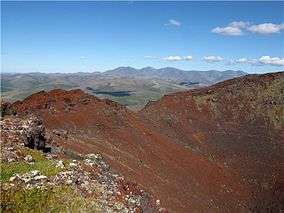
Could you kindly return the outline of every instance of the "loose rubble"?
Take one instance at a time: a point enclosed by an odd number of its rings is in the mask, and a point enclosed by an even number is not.
[[[21,118],[12,116],[4,119],[5,120],[1,120],[0,127],[1,125],[1,131],[3,143],[8,144],[17,143],[21,143],[25,146],[34,149],[43,150],[46,148],[46,144],[47,138],[45,134],[45,128],[42,123],[42,121],[38,118],[34,116],[30,116],[27,118]]]

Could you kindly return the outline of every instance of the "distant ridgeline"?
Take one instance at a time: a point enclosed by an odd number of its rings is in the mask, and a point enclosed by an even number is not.
[[[157,100],[166,94],[207,86],[225,80],[241,76],[246,74],[245,72],[228,70],[226,71],[218,71],[214,70],[206,71],[187,71],[181,70],[171,67],[157,69],[150,67],[146,67],[141,69],[137,69],[130,67],[121,67],[103,72],[83,73],[24,73],[20,74],[4,73],[1,76],[1,88],[2,98],[6,101],[12,101],[21,100],[32,94],[43,90],[62,89],[68,90],[73,89],[79,89],[102,98],[107,98],[134,109],[141,109],[149,101]]]

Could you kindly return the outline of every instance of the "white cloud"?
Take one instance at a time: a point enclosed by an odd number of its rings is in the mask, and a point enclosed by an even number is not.
[[[144,56],[144,58],[149,59],[158,59],[158,57],[154,56]]]
[[[144,58],[149,59],[157,59],[167,61],[173,62],[176,61],[189,61],[193,59],[193,57],[189,55],[187,56],[171,55],[172,56],[162,57],[153,56],[147,55],[149,56],[144,56]]]
[[[250,59],[244,58],[240,58],[238,59],[234,61],[233,61],[236,65],[236,63],[239,64],[247,64],[256,65],[260,65],[258,59]]]
[[[165,24],[163,25],[168,26],[174,26],[178,27],[182,25],[181,24],[179,21],[172,19],[171,19]]]
[[[203,60],[209,63],[215,62],[219,62],[223,60],[223,58],[219,56],[205,56],[204,55]]]
[[[224,35],[233,36],[239,36],[244,34],[244,31],[259,34],[267,34],[280,33],[284,28],[284,23],[280,24],[266,23],[254,25],[250,24],[252,23],[241,21],[236,21],[229,23],[228,26],[222,27],[217,27],[211,30],[211,32],[220,34]]]
[[[163,60],[170,61],[180,61],[184,59],[180,56],[169,56],[164,58],[163,59]]]
[[[274,57],[266,56],[262,56],[261,58],[260,56],[259,62],[263,64],[277,66],[284,66],[284,58]]]
[[[282,24],[265,23],[262,24],[254,25],[253,25],[247,28],[247,30],[253,33],[263,34],[267,34],[280,33],[281,30],[284,29],[284,23]]]
[[[267,56],[263,56],[258,59],[254,59],[240,58],[236,60],[232,60],[231,63],[232,65],[237,64],[248,64],[261,66],[262,65],[282,66],[284,66],[284,58],[274,57]]]
[[[182,58],[184,58],[184,60],[192,60],[194,58],[191,56],[186,56]]]
[[[181,56],[175,55],[177,56],[168,56],[164,58],[162,58],[163,60],[168,61],[188,61],[192,60],[192,56],[188,55],[190,56]]]
[[[82,60],[85,60],[89,58],[85,56],[80,56],[81,61]]]
[[[247,63],[248,61],[248,59],[246,58],[240,58],[235,61],[238,63]]]
[[[243,34],[242,30],[240,28],[236,27],[226,26],[228,27],[217,27],[213,29],[212,30],[211,32],[224,35],[233,36],[239,36]]]
[[[173,61],[171,62],[176,61],[188,61],[193,59],[193,57],[191,56],[169,56],[161,59],[167,61]]]
[[[263,56],[257,59],[251,59],[243,57],[238,59],[230,60],[226,60],[220,56],[214,56],[210,55],[212,56],[205,56],[201,59],[204,61],[210,63],[225,61],[228,65],[244,64],[248,64],[256,66],[262,66],[266,65],[277,66],[284,66],[284,58],[277,57]],[[189,61],[193,60],[193,57],[189,55],[188,56],[170,55],[172,56],[162,57],[164,58],[153,56],[145,56],[145,58],[162,60],[172,62],[185,61]]]
[[[235,22],[231,22],[229,25],[229,26],[237,28],[245,28],[251,23],[247,22],[239,21],[233,21]]]

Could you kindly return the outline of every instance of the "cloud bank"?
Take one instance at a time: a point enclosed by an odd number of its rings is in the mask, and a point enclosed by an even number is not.
[[[222,57],[218,56],[205,56],[201,59],[204,61],[209,63],[218,62],[222,61],[224,59]]]
[[[162,58],[162,60],[169,61],[189,61],[193,59],[193,57],[191,56],[169,56]]]
[[[267,34],[280,33],[281,30],[284,29],[284,23],[282,24],[265,23],[257,25],[253,25],[247,28],[247,30],[253,33],[263,34]]]
[[[193,57],[189,55],[187,56],[172,55],[165,57],[159,57],[148,55],[149,56],[144,56],[144,58],[149,59],[156,59],[166,61],[172,62],[179,61],[190,61],[194,58]]]
[[[268,65],[275,66],[284,66],[284,58],[279,57],[263,56],[257,59],[251,59],[244,57],[237,59],[233,60],[225,59],[221,56],[217,56],[209,55],[210,56],[205,56],[200,59],[201,60],[208,63],[223,62],[223,61],[229,65],[246,64],[248,64],[258,66]],[[146,59],[154,59],[171,62],[185,61],[189,61],[193,60],[193,57],[189,55],[187,56],[173,55],[169,55],[171,56],[163,57],[149,56],[145,56]]]
[[[263,64],[267,64],[277,66],[284,66],[284,58],[275,57],[265,56],[261,56],[263,57],[259,58],[259,62]]]
[[[261,34],[265,35],[279,33],[284,29],[284,23],[281,24],[265,23],[254,25],[253,25],[249,22],[239,21],[236,21],[229,23],[228,26],[223,27],[219,27],[219,26],[211,30],[211,32],[223,35],[230,36],[239,36],[244,35],[244,32],[252,33],[257,34]]]
[[[248,64],[261,66],[262,65],[282,66],[284,66],[284,58],[274,57],[267,56],[263,56],[258,59],[254,59],[240,58],[236,60],[232,61],[232,64]]]

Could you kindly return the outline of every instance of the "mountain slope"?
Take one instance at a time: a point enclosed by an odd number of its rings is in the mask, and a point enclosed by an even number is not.
[[[216,209],[220,208],[225,209],[230,209],[234,207],[240,198],[240,194],[230,192],[232,190],[224,191],[220,184],[225,183],[227,188],[236,190],[242,188],[237,177],[232,177],[230,173],[217,165],[213,164],[201,155],[195,153],[189,152],[184,147],[173,144],[166,137],[151,130],[151,128],[146,127],[137,115],[126,108],[114,102],[106,100],[100,100],[92,96],[86,94],[79,90],[70,91],[54,90],[47,93],[43,92],[35,94],[26,99],[22,102],[17,102],[13,104],[19,114],[24,114],[30,112],[36,113],[42,117],[45,125],[50,131],[57,130],[61,131],[66,129],[69,133],[67,139],[59,138],[57,142],[64,146],[66,150],[74,150],[83,153],[98,152],[102,154],[114,168],[131,180],[139,183],[143,188],[147,189],[161,199],[162,205],[175,212],[187,212],[188,209],[198,211],[211,208]],[[228,194],[236,199],[230,201],[225,201]],[[204,173],[211,173],[210,177],[204,176]]]
[[[102,154],[111,165],[125,176],[161,199],[161,203],[172,212],[241,212],[261,210],[265,208],[275,211],[280,209],[281,197],[278,190],[282,183],[280,179],[281,146],[283,139],[281,132],[283,121],[281,107],[283,107],[283,72],[258,76],[249,76],[238,78],[220,83],[208,88],[178,93],[166,96],[160,100],[149,104],[139,113],[135,113],[120,104],[107,100],[102,100],[78,90],[65,91],[61,90],[55,90],[48,92],[41,92],[33,95],[21,102],[17,102],[12,105],[19,115],[31,112],[41,115],[48,130],[65,130],[69,133],[67,138],[59,138],[55,142],[62,145],[66,151],[73,150],[83,153],[97,152]]]
[[[259,75],[252,75],[226,81],[207,88],[178,93],[166,96],[160,100],[149,104],[139,113],[153,126],[154,124],[158,132],[171,138],[171,142],[181,144],[188,149],[201,154],[216,163],[221,164],[231,169],[236,173],[240,174],[244,181],[248,183],[254,200],[251,209],[257,211],[266,208],[276,211],[281,204],[280,197],[280,188],[283,183],[281,180],[281,161],[283,164],[283,143],[284,139],[283,135],[284,117],[284,72],[257,76]]]

